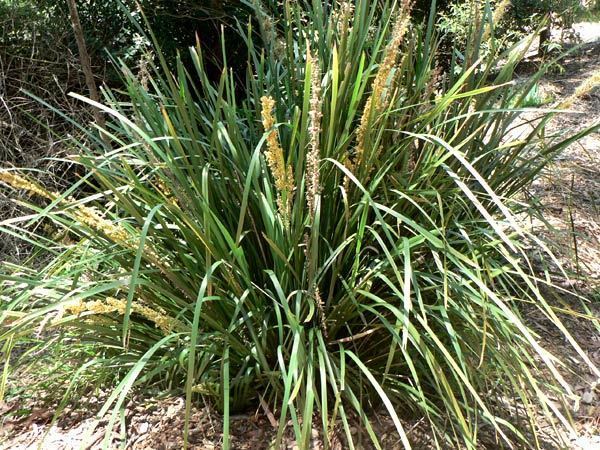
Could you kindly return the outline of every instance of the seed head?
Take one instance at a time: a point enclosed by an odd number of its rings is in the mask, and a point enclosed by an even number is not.
[[[494,9],[494,10],[490,26],[487,27],[483,35],[482,40],[485,41],[487,40],[492,30],[492,27],[500,23],[504,17],[512,2],[512,0],[502,0]]]
[[[274,179],[277,192],[277,198],[278,208],[283,220],[284,226],[288,229],[294,185],[293,173],[291,165],[286,166],[283,149],[280,144],[277,132],[274,128],[275,122],[275,117],[273,112],[275,103],[273,98],[269,96],[263,96],[261,99],[261,112],[263,127],[267,135],[266,141],[267,147],[265,154],[268,166]]]
[[[112,297],[108,297],[103,300],[96,300],[84,302],[80,300],[75,301],[64,306],[64,310],[74,315],[78,316],[86,312],[99,315],[115,313],[122,315],[126,313],[127,301]],[[132,302],[131,307],[131,311],[140,315],[154,323],[166,336],[173,331],[183,331],[186,329],[185,325],[178,320],[169,316],[163,311],[157,311],[138,302]]]
[[[335,14],[335,18],[337,22],[338,39],[343,40],[346,36],[350,30],[350,24],[352,20],[354,11],[354,4],[349,1],[342,1],[339,5],[339,7]]]
[[[401,44],[410,23],[410,14],[412,6],[412,0],[404,0],[400,11],[393,26],[391,38],[384,52],[384,56],[372,85],[372,92],[365,104],[357,133],[357,143],[355,153],[355,160],[352,164],[355,168],[359,167],[362,162],[367,145],[367,136],[373,118],[377,119],[380,115],[388,106],[392,96],[392,92],[393,80],[390,79],[399,56]]]
[[[97,209],[79,204],[76,204],[76,200],[72,198],[59,200],[60,205],[67,207],[66,210],[73,219],[79,223],[100,232],[110,240],[115,243],[134,250],[138,249],[139,241],[133,238],[130,234],[123,226],[106,219],[99,213]],[[54,201],[60,197],[59,193],[51,192],[21,176],[15,173],[7,171],[0,171],[0,182],[19,190],[24,190],[31,194],[36,195],[49,200]],[[161,260],[158,255],[152,248],[147,241],[145,247],[144,254],[159,266],[165,266],[164,261],[159,264]]]
[[[570,108],[574,103],[578,99],[586,95],[590,92],[595,88],[600,86],[600,70],[596,70],[591,76],[586,79],[575,89],[574,93],[558,105],[558,109],[563,109]]]
[[[320,291],[318,286],[315,286],[314,291],[314,297],[318,312],[320,325],[324,335],[327,339],[328,332],[325,317],[325,310],[324,303],[321,296]]]
[[[307,155],[305,178],[307,190],[307,205],[309,213],[313,218],[316,207],[316,196],[319,194],[320,184],[319,163],[320,159],[320,144],[321,122],[322,115],[321,108],[322,104],[321,95],[321,72],[318,59],[313,59],[309,47],[307,55],[307,59],[311,67],[311,91],[309,121],[309,151]]]
[[[57,194],[52,193],[38,185],[15,173],[10,171],[0,171],[0,182],[1,182],[17,190],[22,190],[26,191],[30,194],[38,195],[38,196],[52,200],[56,198]]]

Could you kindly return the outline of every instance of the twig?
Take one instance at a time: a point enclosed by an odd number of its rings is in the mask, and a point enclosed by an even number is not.
[[[578,276],[580,276],[580,271],[579,256],[577,240],[576,232],[574,223],[573,210],[573,200],[574,178],[575,174],[572,174],[571,181],[569,200],[568,208],[569,218],[571,229],[571,233],[573,241],[576,270]]]

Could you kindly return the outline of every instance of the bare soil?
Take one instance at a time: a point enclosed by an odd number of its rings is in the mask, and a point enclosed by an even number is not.
[[[547,293],[551,304],[566,311],[561,318],[579,344],[595,365],[600,366],[600,129],[567,148],[532,185],[531,194],[541,203],[545,224],[540,222],[533,225],[533,232],[548,242],[551,250],[567,273],[567,277],[549,263],[544,268],[558,286],[556,290]],[[567,378],[578,396],[573,403],[572,413],[579,436],[572,440],[572,449],[600,450],[600,380],[586,369],[583,360],[564,339],[561,333],[553,327],[545,327],[545,319],[538,314],[532,313],[527,319],[539,333],[545,346],[568,365]],[[576,89],[595,74],[600,73],[600,24],[586,24],[576,27],[586,42],[581,49],[562,61],[556,72],[545,77],[541,84],[541,96],[554,100],[543,108],[552,108],[575,93]],[[600,86],[597,84],[573,103],[569,113],[558,113],[547,126],[545,132],[548,137],[575,132],[600,123]],[[540,112],[530,112],[521,117],[524,123],[539,117]]]

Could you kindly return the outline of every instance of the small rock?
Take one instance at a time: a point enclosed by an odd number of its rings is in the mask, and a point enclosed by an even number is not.
[[[590,437],[582,437],[576,440],[574,443],[576,449],[593,450],[600,450],[600,436],[592,436]]]
[[[593,403],[595,399],[595,395],[594,392],[590,391],[586,391],[582,396],[581,401],[585,404],[591,404]]]
[[[140,424],[138,428],[140,434],[144,434],[148,432],[149,428],[149,424],[146,422],[144,422]]]

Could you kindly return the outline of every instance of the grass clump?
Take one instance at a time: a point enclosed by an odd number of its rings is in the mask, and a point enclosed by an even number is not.
[[[529,210],[519,195],[554,155],[579,136],[550,143],[538,139],[544,122],[516,142],[505,138],[540,73],[528,83],[511,84],[514,68],[526,52],[527,45],[481,58],[474,42],[444,76],[436,67],[436,40],[432,19],[422,27],[410,24],[411,3],[359,1],[332,6],[285,1],[283,19],[255,30],[251,24],[238,30],[247,41],[247,74],[242,82],[225,66],[218,84],[207,79],[201,49],[190,49],[193,65],[169,74],[166,63],[150,68],[146,90],[127,67],[123,67],[126,92],[105,91],[106,105],[94,104],[111,116],[102,140],[92,131],[78,161],[89,170],[80,182],[64,193],[53,193],[8,169],[0,173],[3,186],[46,201],[28,221],[47,220],[69,232],[59,243],[12,222],[1,226],[3,233],[20,234],[55,256],[41,271],[9,266],[3,272],[2,338],[7,344],[43,326],[67,328],[112,350],[110,361],[126,371],[99,414],[115,420],[131,387],[153,384],[186,392],[186,424],[192,403],[200,394],[211,399],[224,414],[223,447],[227,448],[230,413],[266,400],[279,420],[274,446],[280,446],[289,420],[300,449],[309,447],[315,415],[326,446],[340,423],[350,448],[357,446],[350,431],[352,417],[358,417],[374,446],[381,447],[368,412],[382,406],[392,418],[403,446],[410,447],[411,436],[403,426],[405,419],[425,417],[435,446],[477,448],[482,433],[495,438],[498,445],[540,446],[538,414],[550,421],[557,435],[570,418],[549,396],[565,400],[571,389],[559,373],[560,362],[540,346],[537,336],[521,318],[521,306],[537,308],[557,326],[585,358],[542,296],[525,250],[533,238],[519,224],[515,215]],[[73,198],[79,187],[96,192],[84,198]]]

